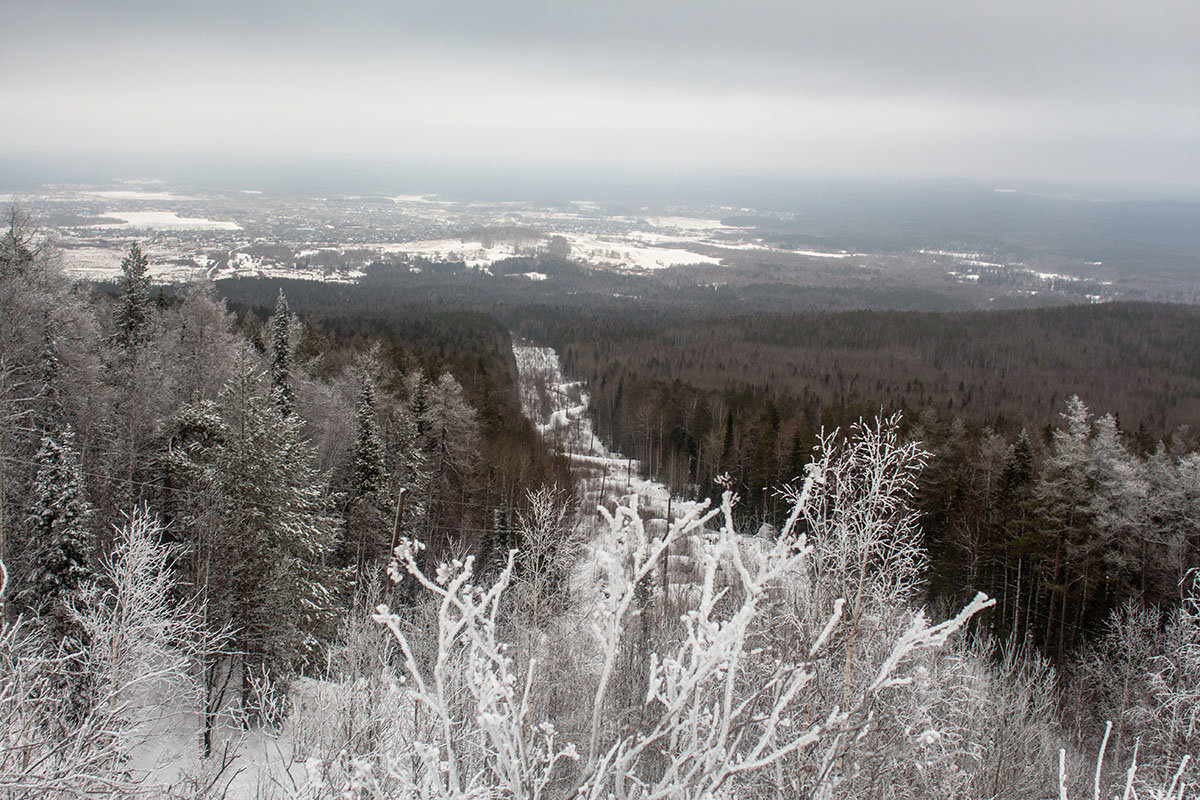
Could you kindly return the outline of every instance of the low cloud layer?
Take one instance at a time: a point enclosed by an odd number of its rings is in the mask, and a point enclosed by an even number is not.
[[[626,165],[785,175],[816,174],[1106,182],[1200,188],[1200,51],[1190,39],[1200,27],[1200,5],[1191,0],[970,3],[945,1],[828,3],[809,8],[795,2],[606,2],[450,0],[434,3],[367,2],[342,4],[299,2],[209,2],[185,8],[158,2],[41,2],[10,9],[0,64],[8,77],[0,90],[8,121],[0,129],[0,152],[68,151],[456,159],[550,166]]]

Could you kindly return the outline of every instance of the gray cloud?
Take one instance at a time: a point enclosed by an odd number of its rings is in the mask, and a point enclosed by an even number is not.
[[[16,5],[7,12],[9,34],[0,67],[21,77],[0,89],[5,108],[31,108],[31,116],[0,131],[0,148],[43,146],[171,150],[381,153],[400,148],[446,158],[459,153],[521,161],[661,163],[764,172],[821,171],[994,178],[1121,181],[1200,186],[1200,51],[1191,40],[1200,28],[1200,5],[1192,0],[1088,0],[788,2],[492,0],[329,2],[47,2]]]

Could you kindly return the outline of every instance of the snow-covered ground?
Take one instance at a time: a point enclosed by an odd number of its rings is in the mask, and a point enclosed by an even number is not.
[[[434,261],[460,261],[472,268],[486,268],[499,261],[524,254],[524,251],[532,249],[529,244],[504,241],[497,241],[487,245],[480,241],[468,241],[447,238],[443,239],[373,245],[383,254],[403,254],[414,257],[421,257]]]
[[[556,351],[551,348],[514,342],[514,354],[518,370],[522,413],[536,425],[544,440],[569,458],[577,486],[577,506],[580,522],[585,530],[594,531],[598,521],[597,507],[602,504],[609,508],[632,494],[636,494],[643,519],[666,520],[669,509],[671,520],[684,516],[698,505],[694,501],[673,497],[668,487],[656,480],[640,477],[640,463],[612,450],[596,435],[588,412],[590,399],[582,383],[565,379]]]
[[[571,247],[571,257],[599,266],[626,268],[642,271],[661,269],[676,266],[695,264],[720,264],[721,258],[700,254],[684,247],[664,247],[642,245],[631,239],[622,239],[580,234],[564,235]]]
[[[234,221],[183,217],[174,211],[105,211],[102,216],[123,220],[123,223],[101,223],[90,227],[103,228],[143,229],[162,230],[215,230],[234,231],[241,230],[241,226]]]
[[[590,398],[581,382],[568,380],[563,374],[557,354],[552,348],[514,341],[522,412],[536,425],[544,440],[569,458],[576,485],[576,529],[585,539],[583,554],[568,580],[575,613],[586,617],[601,606],[601,595],[612,573],[630,545],[622,532],[614,531],[599,515],[599,505],[612,511],[616,505],[635,503],[647,536],[657,538],[666,534],[670,523],[702,511],[698,502],[673,496],[668,487],[655,479],[639,477],[640,463],[612,450],[596,436],[588,413]],[[696,598],[702,561],[719,553],[712,530],[703,529],[673,542],[668,550],[666,575],[656,569],[652,592],[656,597],[667,586],[674,597],[690,602]],[[766,540],[750,536],[739,539],[744,554],[759,559]]]

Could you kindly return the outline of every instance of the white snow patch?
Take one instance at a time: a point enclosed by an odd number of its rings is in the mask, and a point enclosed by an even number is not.
[[[111,249],[99,247],[71,247],[61,249],[61,258],[64,271],[75,278],[83,280],[104,281],[113,279],[120,274],[120,263],[127,254],[127,249]],[[173,259],[181,256],[149,249],[146,253],[150,260],[148,272],[153,281],[161,283],[184,282],[202,277],[205,270],[207,258],[202,255],[192,257],[199,267],[160,263],[166,259]]]
[[[523,276],[533,281],[542,281],[547,280],[548,276],[546,274],[534,271],[535,272],[529,272],[523,273]]]
[[[622,266],[640,270],[654,270],[683,265],[698,264],[719,264],[721,259],[696,253],[684,248],[643,246],[627,241],[602,238],[585,234],[565,234],[572,249],[572,256],[597,265],[621,267]]]
[[[103,216],[125,220],[119,224],[106,223],[89,226],[96,228],[139,228],[173,230],[224,230],[228,231],[241,230],[241,226],[232,221],[221,221],[198,218],[181,217],[175,211],[105,211]]]
[[[657,228],[669,228],[698,231],[717,230],[736,230],[735,226],[728,226],[718,220],[690,217],[672,216],[648,218],[648,223]]]
[[[382,253],[401,253],[411,256],[419,256],[434,261],[461,261],[469,267],[476,268],[488,267],[493,263],[521,254],[521,246],[507,242],[495,242],[489,248],[479,241],[464,241],[457,239],[441,239],[396,243],[378,245]]]
[[[960,252],[935,249],[922,249],[917,252],[924,254],[946,256],[962,259],[979,259],[983,257],[982,253],[972,252]]]
[[[843,252],[833,253],[821,251],[805,250],[780,250],[783,252],[810,257],[820,258],[841,259],[857,256],[861,254]]]
[[[1061,280],[1070,281],[1079,281],[1080,279],[1074,276],[1049,272],[1034,272],[1033,274],[1043,281]]]
[[[449,202],[435,199],[431,199],[429,195],[395,195],[390,198],[394,203],[401,204],[417,204],[440,205],[450,205]]]

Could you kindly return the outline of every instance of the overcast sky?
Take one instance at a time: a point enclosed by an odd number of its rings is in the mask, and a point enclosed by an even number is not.
[[[647,167],[786,176],[964,177],[992,181],[1079,181],[1197,189],[1200,181],[1200,0],[778,0],[587,0],[284,1],[0,0],[3,13],[0,154],[75,152],[456,160],[547,167]]]

